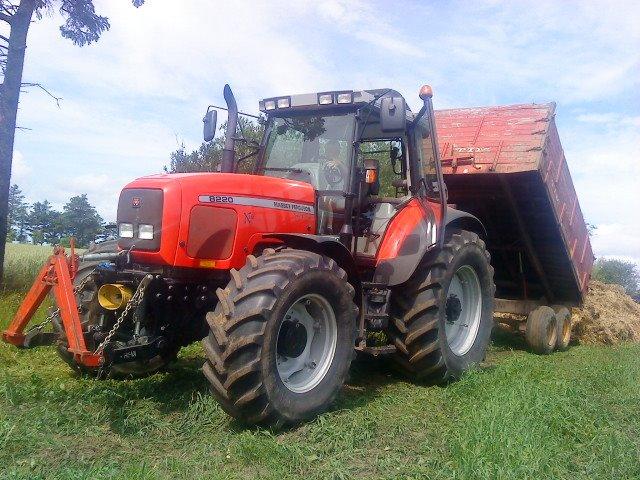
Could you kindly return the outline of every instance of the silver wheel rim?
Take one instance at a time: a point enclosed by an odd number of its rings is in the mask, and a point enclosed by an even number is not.
[[[331,305],[323,296],[316,294],[307,294],[296,300],[286,313],[285,317],[278,330],[276,360],[277,372],[284,385],[291,391],[295,393],[305,393],[316,387],[324,378],[332,363],[335,353],[337,342],[337,325],[335,313]]]
[[[464,265],[455,272],[448,289],[445,307],[445,332],[449,348],[457,356],[465,355],[471,348],[475,342],[479,328],[482,314],[482,297],[479,279],[474,269],[468,265]]]

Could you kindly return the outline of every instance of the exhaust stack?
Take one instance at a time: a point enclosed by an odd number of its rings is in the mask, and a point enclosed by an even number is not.
[[[225,141],[222,157],[221,167],[220,171],[223,173],[233,173],[235,169],[235,150],[234,145],[238,119],[238,111],[236,101],[230,87],[227,83],[224,88],[223,95],[227,105],[228,113],[228,117]]]

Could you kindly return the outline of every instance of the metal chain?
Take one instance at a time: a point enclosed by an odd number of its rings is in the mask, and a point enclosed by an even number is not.
[[[44,321],[31,327],[25,334],[31,332],[35,330],[42,331],[55,317],[59,315],[61,309],[57,308],[50,313],[45,319]],[[75,295],[79,294],[86,286],[95,270],[94,268],[76,287],[75,285],[73,290]]]
[[[133,307],[137,307],[144,297],[144,293],[148,285],[153,278],[153,275],[146,275],[137,287],[136,291],[129,301],[109,332],[103,341],[98,347],[94,353],[95,355],[101,354],[105,347],[111,340],[117,331],[122,325],[126,319],[130,311]]]
[[[25,333],[25,335],[35,330],[42,331],[44,327],[48,324],[59,314],[60,310],[59,308],[54,310],[46,317],[44,321],[38,324],[34,325],[28,330]]]

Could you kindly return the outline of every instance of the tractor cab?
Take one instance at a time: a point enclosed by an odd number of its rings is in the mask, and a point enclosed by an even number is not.
[[[433,230],[433,235],[425,236],[421,250],[437,242],[435,219],[441,217],[444,203],[442,181],[437,162],[437,148],[433,132],[433,118],[429,87],[420,92],[425,106],[416,114],[412,113],[405,100],[398,92],[390,89],[327,92],[268,98],[260,101],[260,109],[267,117],[265,133],[253,174],[296,180],[311,184],[316,192],[317,235],[337,236],[361,265],[375,265],[392,221],[407,206],[423,211],[414,218],[433,219],[432,225],[423,225],[424,231]],[[387,245],[387,251],[398,247]],[[410,250],[416,250],[421,245],[414,245]],[[432,142],[423,142],[431,136]]]

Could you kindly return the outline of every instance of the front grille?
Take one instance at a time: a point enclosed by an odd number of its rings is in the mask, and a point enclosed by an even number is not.
[[[162,227],[163,199],[163,191],[159,189],[123,189],[120,195],[117,214],[117,219],[118,225],[122,223],[129,223],[133,224],[134,234],[134,238],[119,238],[118,245],[121,249],[129,250],[133,245],[135,250],[148,251],[158,251],[160,247]],[[138,228],[140,224],[149,224],[154,226],[154,238],[149,240],[145,240],[138,238]]]

